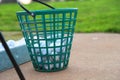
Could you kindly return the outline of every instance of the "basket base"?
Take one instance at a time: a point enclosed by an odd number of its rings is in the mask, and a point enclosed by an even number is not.
[[[42,72],[55,72],[64,70],[69,66],[65,66],[65,67],[59,69],[59,68],[48,70],[42,69],[34,68],[35,71]]]

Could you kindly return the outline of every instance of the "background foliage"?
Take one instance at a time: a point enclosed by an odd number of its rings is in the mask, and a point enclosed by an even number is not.
[[[47,3],[57,8],[74,8],[72,7],[78,8],[78,15],[77,20],[76,27],[75,31],[78,32],[109,32],[120,33],[120,4],[119,6],[120,0],[76,0],[74,1],[57,2],[49,2]],[[17,11],[21,11],[22,9],[15,3],[10,3],[8,4],[0,4],[0,31],[20,31],[20,28],[17,20],[16,13]],[[30,10],[34,10],[49,9],[49,8],[45,6],[38,3],[33,3],[29,5],[26,5],[24,6]]]

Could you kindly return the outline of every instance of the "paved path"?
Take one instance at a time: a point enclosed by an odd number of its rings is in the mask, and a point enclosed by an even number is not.
[[[120,80],[120,34],[113,34],[95,33],[84,34],[80,33],[82,34],[75,34],[75,36],[72,49],[69,66],[67,69],[62,71],[49,73],[38,72],[34,71],[33,67],[32,66],[31,62],[29,62],[20,66],[26,78],[26,80]],[[13,70],[15,69],[11,69],[4,72],[0,73],[0,80],[19,80],[18,76],[17,76],[15,71]]]

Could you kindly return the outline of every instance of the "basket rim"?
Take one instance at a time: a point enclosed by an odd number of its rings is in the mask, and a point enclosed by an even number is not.
[[[57,13],[61,12],[59,13],[63,12],[61,13],[66,12],[77,11],[79,9],[77,8],[59,8],[55,9],[50,9],[38,10],[30,10],[30,12],[37,14],[35,13],[40,14],[47,13],[45,14],[49,13],[47,14],[52,13]],[[16,13],[17,15],[22,14],[29,14],[25,11],[17,11]]]

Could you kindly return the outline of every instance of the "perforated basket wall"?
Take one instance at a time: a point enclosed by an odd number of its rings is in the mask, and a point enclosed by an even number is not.
[[[40,71],[49,72],[53,71],[57,71],[65,69],[67,67],[69,60],[73,37],[75,24],[76,23],[77,9],[75,8],[72,8],[68,9],[62,9],[46,10],[30,11],[33,12],[35,15],[35,17],[30,16],[30,15],[25,12],[17,12],[17,17],[20,24],[21,29],[23,34],[26,41],[27,48],[28,48],[33,65],[35,70]]]

